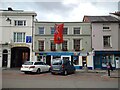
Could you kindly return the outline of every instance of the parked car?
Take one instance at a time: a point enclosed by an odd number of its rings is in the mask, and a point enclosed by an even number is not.
[[[58,61],[58,59],[54,59],[52,62],[51,67],[51,74],[61,74],[66,75],[71,73],[75,73],[75,68],[72,62],[68,60],[63,60],[59,59]]]
[[[43,62],[39,61],[28,61],[26,62],[22,65],[22,66],[20,70],[22,70],[20,71],[25,73],[25,74],[33,72],[40,74],[38,73],[50,71],[50,66]]]

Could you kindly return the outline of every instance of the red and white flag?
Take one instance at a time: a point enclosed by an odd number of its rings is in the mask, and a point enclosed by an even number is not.
[[[54,37],[54,42],[55,44],[59,44],[63,42],[63,30],[64,24],[55,24],[55,28]]]

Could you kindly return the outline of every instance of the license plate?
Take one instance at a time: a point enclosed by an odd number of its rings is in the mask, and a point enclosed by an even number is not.
[[[52,69],[55,70],[61,70],[59,69]]]
[[[28,66],[24,66],[24,68],[28,68]]]

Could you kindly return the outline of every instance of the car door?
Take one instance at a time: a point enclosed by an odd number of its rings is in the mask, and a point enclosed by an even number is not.
[[[39,62],[38,65],[38,69],[39,67],[41,71],[44,72],[44,69],[43,62]]]
[[[69,62],[69,68],[70,72],[74,72],[75,68],[72,62]]]
[[[43,66],[45,71],[46,71],[50,70],[48,69],[48,65],[47,64],[43,62]]]

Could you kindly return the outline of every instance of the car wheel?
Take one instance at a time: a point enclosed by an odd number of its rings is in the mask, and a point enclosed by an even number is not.
[[[65,77],[68,73],[67,70],[65,70],[64,73]]]
[[[52,72],[51,72],[52,75],[56,74]]]
[[[28,74],[28,72],[23,72],[26,74]]]
[[[39,67],[36,72],[38,74],[40,74],[41,71]]]

